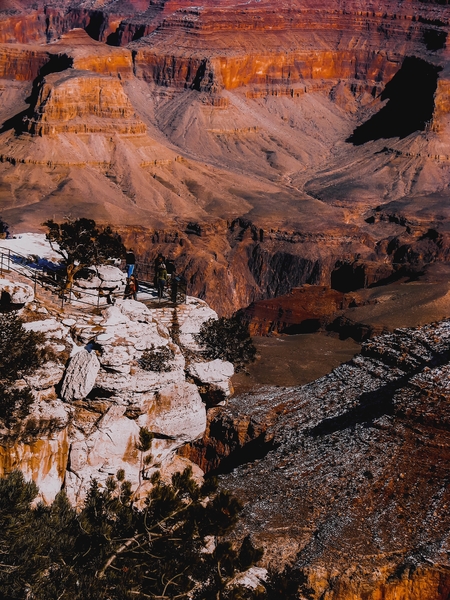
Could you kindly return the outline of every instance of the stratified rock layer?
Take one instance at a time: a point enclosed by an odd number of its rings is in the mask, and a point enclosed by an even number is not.
[[[134,487],[136,502],[144,498],[150,486],[150,477],[155,470],[160,470],[164,478],[192,463],[175,456],[175,451],[181,446],[203,435],[206,424],[206,408],[201,396],[207,383],[229,392],[229,379],[234,371],[231,364],[219,360],[206,363],[196,381],[185,373],[185,358],[180,349],[170,338],[169,330],[173,317],[173,308],[148,308],[138,301],[117,299],[116,303],[103,308],[101,316],[89,314],[89,306],[81,291],[62,314],[49,315],[49,310],[41,306],[39,316],[33,309],[27,313],[32,319],[24,324],[25,329],[42,333],[51,358],[41,367],[14,385],[30,387],[34,400],[27,415],[0,432],[0,475],[17,468],[38,484],[42,500],[50,503],[60,489],[64,489],[73,505],[82,502],[93,477],[102,482],[122,468]],[[198,332],[204,320],[218,316],[202,301],[188,297],[186,304],[179,308],[179,338],[194,346],[193,335]],[[162,370],[145,370],[140,362],[146,350],[157,353],[165,350],[168,356]],[[138,450],[139,433],[143,426],[155,435],[150,453]],[[203,358],[189,353],[192,368]],[[194,465],[194,476],[201,478],[201,471]],[[74,305],[80,302],[86,314],[81,313]],[[112,268],[100,268],[101,274],[111,273]]]
[[[143,134],[146,130],[145,125],[138,119],[130,102],[124,92],[120,80],[96,75],[89,72],[73,70],[67,72],[49,75],[43,81],[40,87],[33,114],[25,120],[25,128],[33,135],[53,135],[59,133],[96,133]]]
[[[449,260],[447,193],[450,181],[448,11],[440,2],[376,0],[363,4],[358,0],[346,0],[323,8],[314,0],[247,2],[204,0],[194,6],[189,0],[156,0],[152,2],[61,2],[49,8],[38,2],[33,10],[17,0],[8,4],[0,16],[0,206],[3,218],[21,229],[39,228],[49,215],[62,221],[70,205],[72,216],[87,216],[123,227],[123,233],[149,263],[159,251],[173,255],[190,284],[192,293],[207,299],[223,315],[256,301],[289,293],[293,287],[308,284],[337,287],[333,281],[353,272],[349,291],[396,275],[402,268],[418,272],[428,263]]]
[[[239,535],[250,532],[255,541],[266,548],[265,562],[278,565],[286,561],[293,562],[307,575],[307,587],[313,587],[313,599],[326,597],[331,599],[395,597],[422,600],[444,600],[449,594],[449,474],[450,321],[445,321],[418,329],[403,329],[362,344],[362,354],[317,381],[300,388],[267,389],[231,399],[227,407],[211,410],[205,439],[187,454],[205,469],[210,468],[229,473],[221,476],[222,484],[240,497],[245,504]]]

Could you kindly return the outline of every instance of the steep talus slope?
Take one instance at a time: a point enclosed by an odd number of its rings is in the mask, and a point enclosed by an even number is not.
[[[156,252],[173,253],[189,281],[192,292],[208,299],[220,313],[229,313],[255,300],[289,292],[292,286],[308,283],[330,285],[338,265],[358,263],[368,283],[386,277],[404,263],[419,268],[426,262],[447,260],[446,203],[442,201],[448,191],[450,156],[448,134],[450,101],[447,46],[448,10],[439,3],[347,0],[323,9],[312,0],[291,2],[175,1],[136,2],[66,2],[38,3],[10,2],[0,14],[0,209],[3,217],[18,229],[36,229],[50,215],[59,221],[66,216],[89,216],[121,226],[128,240],[137,246],[142,257],[152,259]],[[218,276],[229,294],[217,289]],[[424,243],[430,229],[438,236]],[[79,111],[62,107],[79,103]]]
[[[218,470],[223,485],[241,497],[245,504],[240,535],[251,532],[254,540],[266,548],[265,562],[292,561],[306,573],[313,598],[348,599],[402,598],[422,600],[444,600],[450,591],[449,538],[449,360],[450,323],[445,321],[417,329],[403,329],[363,344],[362,353],[321,379],[300,388],[272,388],[233,398],[226,407],[213,409],[203,443],[194,445],[188,454],[204,468]]]

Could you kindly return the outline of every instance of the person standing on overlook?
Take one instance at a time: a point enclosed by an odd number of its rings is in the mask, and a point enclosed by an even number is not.
[[[156,275],[157,279],[157,283],[158,297],[160,300],[163,296],[163,292],[167,281],[167,274],[166,265],[163,263],[161,263],[158,268],[157,274]]]
[[[129,278],[133,275],[136,261],[134,252],[130,249],[129,249],[126,254],[126,265],[127,277]]]
[[[125,289],[124,295],[124,299],[132,299],[137,300],[138,283],[136,277],[132,275],[128,278],[127,279],[127,283]]]
[[[154,286],[156,289],[158,285],[157,280],[158,282],[158,273],[159,269],[162,264],[165,264],[165,258],[162,253],[159,253],[156,258],[154,264]]]

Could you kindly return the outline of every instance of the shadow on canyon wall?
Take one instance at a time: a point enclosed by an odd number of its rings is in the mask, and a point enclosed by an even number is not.
[[[434,96],[437,87],[438,73],[443,69],[416,57],[406,57],[400,69],[386,85],[380,96],[380,100],[388,100],[387,104],[376,114],[367,121],[355,129],[353,133],[346,141],[355,145],[361,145],[367,142],[384,138],[405,137],[417,131],[423,131],[432,120],[434,109]]]

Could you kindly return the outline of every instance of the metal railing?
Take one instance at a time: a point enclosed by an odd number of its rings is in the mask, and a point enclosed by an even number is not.
[[[5,272],[17,272],[32,282],[35,294],[39,285],[57,296],[61,301],[61,308],[64,309],[64,304],[69,303],[77,305],[83,304],[99,309],[101,305],[113,304],[117,298],[124,298],[124,289],[118,286],[116,290],[100,286],[88,289],[78,285],[74,282],[68,283],[64,266],[33,255],[26,256],[10,250],[0,249],[0,277],[3,277]],[[155,300],[157,295],[155,290],[154,281],[155,270],[152,264],[137,262],[135,271],[138,284],[137,297],[140,293],[147,294],[152,294]],[[177,304],[186,302],[187,290],[186,280],[182,277],[173,274],[169,280],[168,284],[164,290],[162,301]]]

